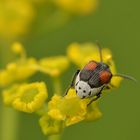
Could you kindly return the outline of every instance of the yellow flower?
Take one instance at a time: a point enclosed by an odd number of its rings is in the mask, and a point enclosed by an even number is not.
[[[64,125],[67,126],[77,123],[86,119],[89,118],[88,115],[89,112],[90,114],[89,113],[90,118],[91,119],[95,119],[101,116],[100,114],[95,111],[94,110],[96,116],[95,118],[93,111],[92,114],[94,115],[90,115],[91,114],[91,110],[88,111],[87,106],[88,102],[89,104],[90,99],[80,99],[76,94],[74,89],[70,89],[67,95],[63,97],[56,95],[53,96],[51,100],[48,104],[48,115],[55,120],[60,121],[64,121]]]
[[[87,111],[88,112],[85,116],[85,121],[93,121],[99,119],[102,115],[102,114],[99,108],[98,107],[96,102],[94,102],[88,106]]]
[[[44,0],[29,0],[32,2],[36,4],[41,4],[47,2]]]
[[[20,85],[16,84],[14,85],[9,88],[3,90],[2,93],[3,97],[3,101],[5,105],[11,105],[13,101],[17,95],[18,93],[19,86]]]
[[[41,65],[38,67],[39,70],[48,74],[53,77],[57,77],[67,69],[69,65],[69,61],[67,57],[63,56],[56,56],[54,57],[44,58],[40,60],[39,64]]]
[[[55,4],[62,9],[66,11],[74,14],[85,15],[89,14],[93,11],[96,10],[98,2],[98,0],[53,0],[54,4]]]
[[[21,63],[17,64],[16,73],[16,80],[23,80],[33,75],[36,71],[36,68],[35,70],[34,65],[36,65],[36,60],[34,58],[31,58],[27,59],[24,63],[23,61],[23,65],[22,63],[20,64]]]
[[[10,75],[6,70],[0,70],[0,86],[5,86],[12,82],[14,78],[14,75]]]
[[[119,87],[120,84],[123,79],[124,78],[118,77],[114,77],[116,76],[112,77],[111,82],[110,82],[112,86],[117,87]],[[112,74],[116,74],[117,73],[115,64],[113,60],[111,60],[109,61],[110,67],[110,71],[111,69]]]
[[[36,111],[40,109],[43,105],[48,96],[47,91],[47,87],[46,89],[45,83],[41,82],[35,82],[37,83],[25,84],[24,84],[20,86],[19,87],[17,95],[14,99],[12,103],[13,107],[18,110],[21,111],[31,113]]]
[[[12,83],[12,82],[24,80],[29,77],[31,76],[37,71],[35,67],[36,63],[36,60],[34,58],[30,58],[28,59],[23,62],[19,61],[10,63],[7,65],[6,69],[0,71],[0,84],[1,86],[5,86]]]
[[[29,24],[32,20],[34,15],[34,10],[31,2],[27,0],[1,0],[0,3],[0,36],[2,36],[9,39],[9,38],[13,38],[17,37],[17,36],[27,32]]]
[[[74,63],[80,68],[81,68],[90,61],[92,60],[96,60],[94,61],[100,62],[100,57],[99,50],[97,46],[97,44],[89,43],[81,44],[77,43],[73,43],[69,45],[67,52],[69,59]],[[111,70],[112,74],[116,74],[116,68],[113,60],[112,57],[111,51],[107,48],[103,48],[102,51],[103,62],[109,65]],[[116,87],[121,83],[119,82],[123,79],[119,77],[113,77],[111,80],[111,85],[112,85]]]
[[[63,129],[63,122],[61,121],[55,120],[51,118],[51,117],[46,114],[44,115],[40,118],[39,123],[44,134],[46,135],[59,134]]]
[[[24,47],[23,47],[21,43],[17,42],[14,42],[11,47],[12,47],[12,51],[17,54],[21,54],[25,53]]]

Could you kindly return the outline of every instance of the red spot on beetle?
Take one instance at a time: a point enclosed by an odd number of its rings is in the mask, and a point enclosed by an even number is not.
[[[95,61],[91,61],[86,65],[85,66],[83,69],[86,70],[93,70],[97,67],[97,63]]]
[[[104,70],[105,71],[101,71],[99,74],[100,78],[102,84],[106,84],[109,83],[112,76],[113,75],[109,72]]]

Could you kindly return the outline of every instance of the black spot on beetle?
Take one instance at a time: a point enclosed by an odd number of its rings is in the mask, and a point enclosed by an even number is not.
[[[82,87],[79,87],[79,91],[81,88]]]
[[[76,89],[76,94],[78,92]]]
[[[86,93],[86,90],[83,90],[84,93]]]
[[[91,94],[91,90],[88,95],[90,96]]]
[[[82,99],[83,99],[87,96],[83,96]]]

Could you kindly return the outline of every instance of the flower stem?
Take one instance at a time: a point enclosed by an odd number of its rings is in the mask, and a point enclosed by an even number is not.
[[[56,78],[53,78],[54,89],[54,93],[58,95],[61,95],[62,94],[61,83],[61,82],[59,77],[54,77]]]
[[[51,135],[53,136],[49,136],[48,140],[60,140],[61,136],[62,135]]]
[[[16,140],[17,136],[17,132],[18,128],[17,130],[18,122],[18,113],[14,110],[10,108],[4,106],[4,105],[2,106],[1,107],[1,111],[0,115],[1,113],[0,126],[0,140]],[[9,47],[12,41],[0,40],[1,42],[1,61],[2,59],[1,65],[2,67],[5,66],[6,63],[9,62],[12,57],[12,55],[10,51],[10,48]]]
[[[1,121],[1,137],[0,139],[3,140],[16,140],[17,138],[17,133],[18,117],[18,113],[14,110],[10,108],[7,108],[3,106],[1,114],[2,114],[1,119],[2,123]]]
[[[58,95],[61,95],[62,94],[61,83],[60,78],[58,77],[54,77],[56,78],[53,78],[54,89],[54,93]],[[57,135],[53,135],[49,136],[48,140],[60,140],[61,139],[61,135],[59,134]]]

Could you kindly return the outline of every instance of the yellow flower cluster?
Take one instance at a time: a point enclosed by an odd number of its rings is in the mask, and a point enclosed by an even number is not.
[[[24,49],[22,45],[20,43],[16,42],[12,45],[12,51],[16,54],[20,55],[20,58],[17,60],[13,62],[8,63],[5,69],[0,70],[0,85],[2,86],[6,86],[14,82],[21,81],[26,79],[33,75],[37,70],[36,71],[35,67],[37,63],[37,61],[33,58],[26,58],[26,54]]]
[[[55,17],[53,13],[54,12],[52,12],[50,17],[47,17],[48,20],[47,21],[49,21],[53,20],[58,22],[55,23],[53,28],[59,27],[60,22],[64,22],[63,24],[69,19],[70,15],[87,15],[91,13],[97,9],[98,1],[98,0],[52,0],[47,1],[43,0],[1,0],[0,3],[0,37],[4,38],[9,40],[14,39],[21,35],[23,35],[29,31],[29,28],[38,13],[37,14],[38,11],[36,5],[42,6],[46,5],[46,8],[50,9],[51,6],[54,5],[52,9],[57,14],[59,14]],[[46,16],[51,13],[47,12],[43,15],[44,17],[44,21],[46,22]],[[56,20],[59,19],[61,19],[61,21],[60,20],[58,21]],[[66,18],[64,19],[62,19],[64,17]],[[50,24],[52,24],[52,22],[50,22]],[[52,26],[52,25],[48,25],[50,26]],[[48,24],[49,24],[49,22],[47,23]]]
[[[3,90],[3,99],[5,104],[8,105],[12,105],[13,107],[14,108],[20,111],[31,113],[36,111],[40,109],[43,105],[48,96],[48,95],[45,83],[41,82],[35,82],[37,83],[23,84],[13,85],[11,88]]]
[[[98,0],[53,0],[54,4],[55,4],[62,9],[73,14],[84,15],[90,14],[92,11],[96,10],[98,4]]]
[[[48,112],[41,117],[40,121],[40,125],[44,133],[44,134],[58,133],[63,130],[66,126],[68,126],[72,125],[81,121],[93,121],[101,117],[102,115],[102,114],[96,105],[95,101],[89,108],[87,105],[89,103],[90,99],[86,99],[80,100],[82,99],[78,98],[74,89],[70,89],[68,93],[65,97],[63,97],[59,95],[54,95],[50,101],[48,103]],[[50,121],[54,123],[50,123],[48,122]],[[62,129],[57,129],[60,128]],[[47,124],[49,123],[49,125]],[[55,126],[54,124],[55,122]],[[47,125],[44,125],[45,124]],[[50,132],[51,130],[51,133]]]
[[[39,70],[46,73],[47,74],[48,74],[53,77],[57,77],[61,75],[59,74],[61,74],[67,69],[69,65],[69,61],[67,57],[65,56],[53,56],[55,57],[44,58],[39,61],[40,67],[38,67]]]
[[[0,85],[5,86],[12,83],[13,82],[25,80],[27,78],[33,75],[36,71],[34,68],[35,67],[31,67],[35,64],[36,64],[36,60],[32,58],[29,58],[26,62],[22,63],[15,62],[9,63],[6,68],[6,69],[0,71]]]
[[[2,86],[6,86],[14,82],[25,80],[34,74],[38,71],[42,72],[51,76],[52,77],[58,77],[68,68],[69,64],[69,59],[65,56],[57,56],[45,58],[42,58],[42,59],[38,61],[34,58],[27,58],[26,53],[21,43],[17,42],[15,42],[11,47],[13,52],[20,57],[16,60],[16,61],[8,63],[5,69],[0,70],[0,85]]]
[[[64,122],[55,120],[48,116],[48,114],[45,114],[40,118],[39,123],[42,129],[42,133],[43,131],[44,135],[49,135],[62,133],[60,132],[62,131],[64,127],[63,128],[63,123]]]
[[[13,38],[26,32],[27,32],[28,28],[28,27],[34,16],[34,11],[33,7],[31,3],[31,1],[27,0],[1,0],[0,3],[0,36],[2,36],[6,38]]]
[[[20,43],[16,42],[12,45],[12,50],[15,54],[19,56],[15,62],[9,63],[5,69],[0,71],[0,86],[9,86],[3,89],[3,100],[4,104],[12,107],[17,110],[25,112],[30,113],[36,112],[40,117],[39,123],[41,127],[44,134],[47,135],[57,134],[61,132],[65,127],[75,124],[82,121],[94,121],[102,116],[101,112],[97,105],[97,100],[88,106],[91,100],[90,98],[84,99],[80,99],[76,94],[75,90],[71,88],[68,92],[66,96],[62,96],[63,93],[60,93],[60,84],[58,80],[55,85],[55,93],[47,103],[46,101],[48,94],[46,84],[43,82],[24,83],[23,80],[27,79],[36,72],[39,71],[44,73],[50,75],[51,78],[55,79],[60,79],[62,73],[67,70],[71,60],[80,69],[87,63],[91,60],[100,61],[100,57],[99,50],[96,44],[90,43],[81,44],[77,43],[73,43],[68,46],[67,52],[67,56],[58,56],[43,58],[39,60],[35,60],[34,58],[27,58],[26,53],[23,47]],[[103,62],[109,65],[112,73],[115,74],[116,70],[114,62],[112,59],[112,55],[109,49],[103,47],[102,52],[103,58]],[[120,84],[121,78],[116,77],[111,79],[111,84],[116,87]]]

